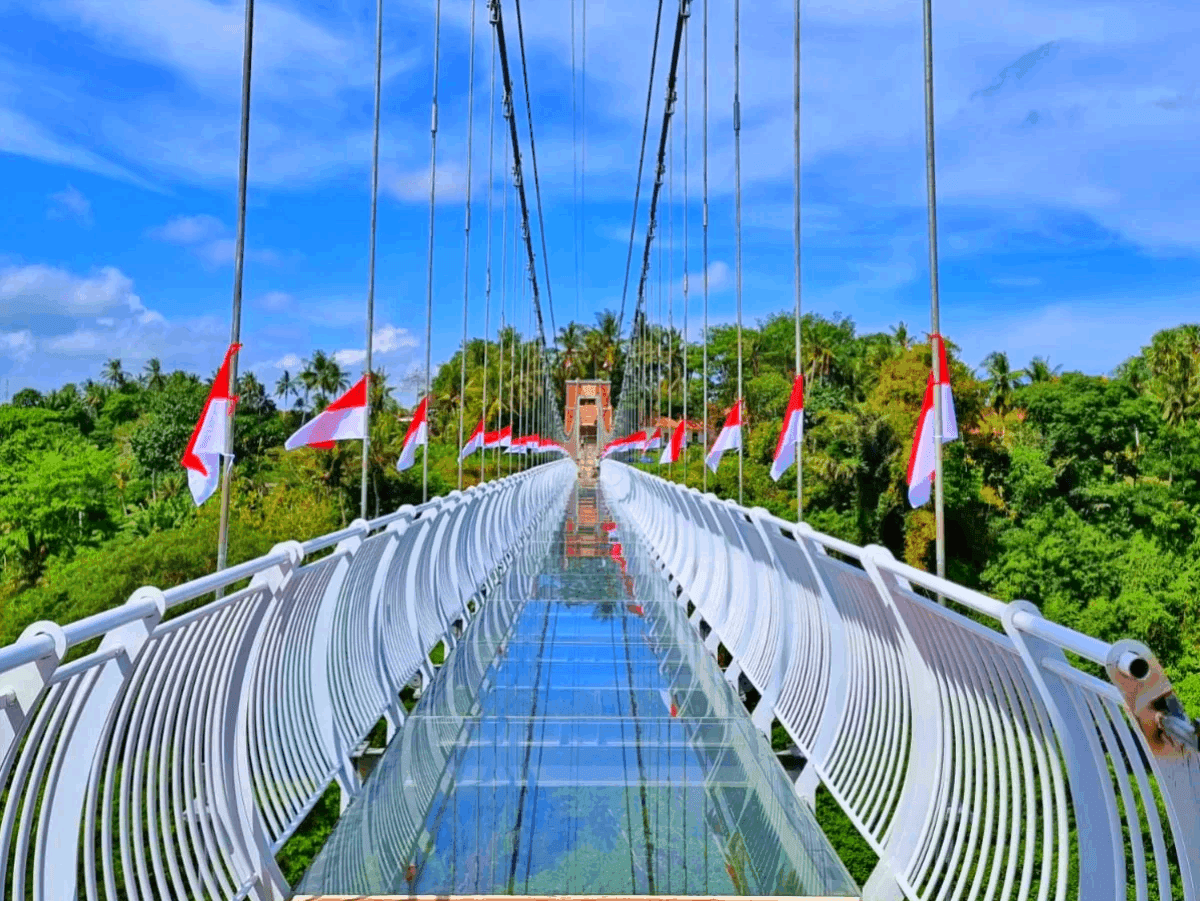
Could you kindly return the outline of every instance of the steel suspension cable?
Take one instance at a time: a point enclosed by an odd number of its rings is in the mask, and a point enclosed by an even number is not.
[[[668,156],[668,264],[667,283],[668,287],[667,352],[668,367],[667,378],[667,417],[669,422],[673,417],[673,375],[674,371],[673,344],[674,336],[673,332],[674,262],[675,247],[674,242],[674,165],[675,147],[674,130],[670,136],[670,152]],[[674,461],[669,462],[669,475],[673,475]],[[664,441],[669,440],[669,436],[664,436]]]
[[[580,250],[578,238],[579,228],[579,149],[577,95],[576,34],[576,0],[571,0],[570,20],[571,24],[571,115],[572,128],[573,182],[572,189],[573,217],[574,273],[576,304],[576,321],[581,317],[581,285]]]
[[[580,278],[587,268],[586,239],[587,234],[586,175],[587,124],[586,103],[587,53],[587,0],[581,0],[581,62],[580,85],[580,129],[581,135],[580,158],[580,214],[579,218],[580,238]]]
[[[477,0],[472,0],[469,48],[468,79],[466,189],[465,201],[462,328],[462,345],[460,363],[459,428],[457,476],[458,490],[463,489],[463,459],[461,451],[464,442],[466,369],[468,346],[468,326],[470,279],[470,247],[473,149],[474,79],[475,68]]]
[[[545,288],[552,335],[557,335],[553,307],[551,282],[548,267],[548,255],[545,232],[545,226],[540,187],[540,182],[535,143],[531,100],[524,39],[520,0],[514,0],[518,29],[518,36],[530,146],[530,155],[534,178],[535,196],[543,258],[543,270],[546,281]],[[545,343],[544,332],[541,340]]]
[[[709,297],[709,244],[708,170],[709,78],[708,64],[709,60],[708,32],[709,10],[708,0],[704,0],[702,34],[702,63],[703,99],[702,132],[702,248],[703,294],[703,442],[702,465],[708,451],[709,421],[709,386],[708,353],[709,323],[708,319]],[[702,466],[702,490],[707,492],[707,464]]]
[[[240,343],[241,312],[243,284],[247,187],[254,13],[254,0],[246,0],[244,24],[243,68],[239,144],[238,193],[238,219],[235,245],[234,276],[231,317],[231,345]],[[228,532],[235,424],[233,416],[229,415],[227,421],[224,467],[221,480],[221,503],[219,520],[217,570],[225,569],[227,558]],[[228,391],[229,396],[237,395],[237,354],[230,356]],[[222,595],[218,589],[217,598]]]
[[[529,226],[529,204],[525,196],[525,182],[521,160],[521,146],[517,134],[517,120],[512,101],[512,76],[508,64],[508,48],[504,36],[504,13],[499,0],[488,0],[493,28],[496,32],[496,46],[500,54],[500,70],[504,80],[504,117],[508,123],[509,134],[512,144],[513,166],[513,183],[521,204],[521,232],[525,239],[525,247],[530,284],[533,291],[533,307],[537,317],[538,332],[545,342],[546,331],[542,323],[542,309],[537,280],[537,267],[534,261],[533,246],[533,233]]]
[[[800,0],[794,0],[794,61],[793,98],[794,178],[795,187],[794,202],[794,269],[795,291],[795,363],[797,377],[802,377],[802,294],[801,271],[801,193],[802,189],[801,176],[802,157],[801,152],[801,14]],[[795,444],[795,458],[797,485],[797,522],[803,521],[803,429],[801,428]],[[804,414],[803,407],[800,413],[802,423]]]
[[[740,0],[734,0],[733,65],[734,76],[733,113],[734,148],[735,224],[735,249],[737,328],[737,395],[734,404],[741,404],[743,395],[742,295],[741,173],[740,70]],[[738,503],[743,504],[744,452],[746,425],[745,409],[743,405],[739,411],[742,435],[738,445]]]
[[[690,375],[688,355],[689,345],[689,226],[690,211],[688,185],[689,100],[690,58],[690,30],[685,25],[683,71],[683,92],[684,96],[683,111],[682,171],[683,213],[683,276],[682,286],[683,304],[683,380],[683,392],[682,413],[684,433],[681,448],[683,483],[686,488],[688,481],[688,444],[687,440],[690,385]]]
[[[434,53],[431,110],[430,198],[429,205],[429,235],[427,273],[425,392],[427,415],[432,384],[431,351],[432,330],[436,195],[438,110],[438,88],[440,57],[440,32],[441,0],[435,0]],[[429,430],[427,425],[427,436],[423,447],[422,502],[426,502],[428,498]]]
[[[496,76],[496,53],[494,39],[491,46],[490,87],[489,91],[488,186],[485,285],[485,310],[483,358],[483,376],[481,410],[484,433],[484,444],[480,453],[480,483],[486,481],[488,405],[489,360],[493,249],[492,242],[494,211],[493,207],[494,187],[494,165],[496,102],[495,94]],[[472,22],[474,26],[474,10]]]
[[[508,277],[508,206],[509,184],[505,178],[503,193],[503,207],[500,254],[501,258],[501,291],[499,339],[500,347],[498,406],[499,414],[497,424],[497,431],[503,430],[504,399],[505,319],[509,286]],[[497,478],[501,477],[503,447],[497,446],[496,467]],[[508,143],[504,142],[504,171],[508,170],[509,160]],[[511,374],[509,384],[510,391],[509,406],[509,425],[511,431]]]
[[[640,193],[645,157],[645,152],[652,101],[654,78],[656,68],[663,9],[663,0],[658,0],[655,32],[654,33],[646,102],[639,156],[638,173],[635,185],[634,203],[630,229],[630,234],[620,312],[618,320],[619,329],[618,334],[623,330],[623,321],[627,298],[636,230],[637,216],[640,200]]]
[[[378,187],[379,181],[379,156],[381,103],[383,20],[383,0],[377,0],[377,14],[372,162],[369,239],[368,288],[367,295],[365,375],[367,379],[367,397],[366,420],[362,449],[360,506],[362,519],[369,519],[367,508],[372,386],[373,329],[376,270]]]
[[[667,143],[676,101],[676,89],[678,65],[682,42],[683,29],[690,14],[690,0],[680,0],[665,93],[664,108],[657,153],[656,176],[651,195],[649,214],[637,299],[638,304],[643,303],[650,262],[650,252],[657,226],[657,208],[663,181]]]

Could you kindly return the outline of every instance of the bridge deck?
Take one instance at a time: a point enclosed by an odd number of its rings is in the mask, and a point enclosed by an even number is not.
[[[770,750],[658,575],[648,570],[641,550],[608,517],[595,488],[581,487],[566,511],[532,539],[473,621],[302,882],[300,892],[312,895],[520,895],[591,894],[643,896],[854,895],[857,891],[809,811],[797,798]]]

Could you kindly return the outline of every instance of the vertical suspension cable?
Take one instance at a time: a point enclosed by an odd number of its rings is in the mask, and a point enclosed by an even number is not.
[[[463,488],[463,459],[461,451],[464,444],[466,367],[468,348],[468,325],[470,278],[470,246],[473,148],[474,77],[476,41],[476,22],[477,0],[472,0],[469,48],[468,85],[466,187],[464,233],[464,269],[463,273],[462,346],[460,361],[459,428],[457,475],[458,490]]]
[[[244,262],[246,206],[249,140],[254,10],[254,0],[246,0],[244,26],[243,69],[239,147],[238,217],[235,248],[235,264],[231,319],[231,345],[240,343],[241,310]],[[230,404],[229,409],[223,472],[221,482],[221,502],[219,524],[217,570],[225,569],[227,558],[228,532],[235,423]],[[237,354],[230,356],[228,392],[231,397],[237,394]],[[219,589],[215,595],[220,598],[222,593]]]
[[[940,312],[938,266],[934,125],[932,22],[931,0],[923,0],[926,166],[930,272],[932,348],[932,367],[935,385],[940,384],[945,374],[940,372]],[[944,508],[942,391],[934,390],[935,497],[936,572],[939,577],[945,576],[945,535]],[[944,605],[944,599],[939,595],[938,602]]]
[[[505,315],[509,293],[508,266],[508,207],[509,185],[505,178],[503,192],[503,205],[501,240],[501,294],[500,341],[499,408],[502,415],[504,411],[504,361]],[[496,455],[497,479],[502,476],[504,448],[498,446]],[[512,416],[512,397],[511,358],[510,360],[508,423],[511,434]],[[510,149],[508,141],[504,141],[504,173],[509,170]],[[503,423],[498,416],[498,431],[503,429]],[[509,357],[513,353],[510,340]]]
[[[579,204],[579,147],[577,101],[576,31],[576,0],[571,0],[570,20],[571,24],[571,108],[573,165],[573,227],[572,231],[574,248],[576,311],[575,319],[579,320],[581,313],[581,277],[579,244],[577,238],[580,209]]]
[[[794,141],[794,268],[795,292],[795,363],[797,377],[802,377],[802,294],[801,271],[801,193],[802,189],[801,178],[802,159],[801,154],[801,13],[800,0],[794,0],[794,81],[793,85],[794,101],[793,119]],[[795,459],[797,483],[797,522],[803,521],[803,430],[801,426],[795,445]],[[804,412],[802,407],[800,414],[802,424]]]
[[[493,249],[492,243],[493,221],[495,119],[496,101],[495,97],[496,73],[496,48],[494,37],[491,44],[489,108],[488,188],[485,287],[485,312],[483,358],[483,377],[481,411],[485,441],[480,453],[480,484],[486,480],[488,407],[489,355],[490,335],[490,308],[491,304]],[[497,430],[500,428],[498,416]]]
[[[379,157],[381,102],[383,19],[383,0],[377,0],[377,17],[374,98],[373,143],[370,211],[368,285],[367,299],[365,375],[367,379],[367,397],[366,420],[362,449],[362,460],[360,506],[362,519],[369,519],[367,504],[371,414],[373,335],[377,234],[377,209],[379,174]]]
[[[580,190],[579,245],[581,278],[587,267],[586,242],[587,229],[586,224],[586,171],[587,125],[586,102],[587,44],[587,0],[581,0],[581,13],[580,108],[580,133],[581,137],[580,156]]]
[[[440,53],[440,30],[441,0],[435,0],[435,21],[431,116],[430,192],[429,209],[429,235],[427,269],[425,392],[428,413],[429,399],[432,383],[431,354],[433,298],[434,252],[435,229],[438,111],[438,88]],[[422,488],[422,503],[428,501],[428,474],[430,437],[428,433],[423,447]]]
[[[735,252],[737,327],[737,395],[734,404],[741,404],[743,395],[742,295],[741,175],[740,112],[740,0],[734,0],[733,76],[734,83],[733,106],[735,212]],[[746,426],[744,404],[740,411],[742,436],[738,446],[738,501],[741,505],[744,500],[743,488],[744,476],[744,450]]]
[[[683,366],[682,384],[683,388],[682,414],[684,431],[681,447],[681,458],[684,487],[688,485],[688,443],[687,439],[688,427],[690,376],[688,355],[689,345],[689,224],[690,212],[688,188],[689,95],[690,17],[684,33],[683,120],[684,124],[682,145],[683,237],[683,280],[682,284],[683,310],[682,360]],[[686,873],[685,869],[685,893],[686,889]]]
[[[674,183],[673,179],[675,148],[674,131],[673,127],[670,136],[670,150],[668,158],[668,248],[667,252],[668,262],[668,303],[667,358],[668,362],[667,383],[667,420],[672,420],[674,411],[673,402],[673,337],[674,255]],[[674,462],[670,461],[668,475],[673,476]],[[664,441],[669,441],[669,435],[664,435]]]
[[[702,32],[702,57],[703,103],[702,128],[702,243],[703,293],[703,443],[702,464],[708,450],[707,444],[709,433],[709,386],[708,353],[709,323],[708,318],[709,294],[709,255],[708,242],[709,220],[708,195],[708,124],[709,120],[708,21],[709,15],[708,0],[704,0]],[[707,492],[707,465],[702,465],[702,490]]]

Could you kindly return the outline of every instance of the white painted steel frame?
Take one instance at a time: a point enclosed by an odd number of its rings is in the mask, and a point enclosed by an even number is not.
[[[573,462],[559,461],[390,514],[307,542],[284,542],[265,556],[165,591],[142,587],[122,606],[71,624],[35,623],[0,653],[0,897],[43,899],[285,898],[290,892],[274,857],[335,779],[345,802],[361,789],[350,755],[383,716],[394,730],[404,719],[399,690],[416,675],[432,676],[428,654],[440,640],[452,645],[457,631],[489,595],[517,546],[569,490],[576,474]],[[181,613],[182,606],[249,577],[249,586]],[[330,548],[331,554],[305,565],[305,557]],[[63,664],[72,649],[83,655]]]
[[[1194,727],[1169,691],[1151,711],[1129,669],[1140,661],[1151,674],[1161,672],[1152,654],[1138,642],[1105,643],[1048,621],[1028,602],[1003,603],[900,563],[882,546],[858,547],[796,524],[661,479],[613,460],[602,463],[601,483],[616,518],[642,535],[682,604],[693,603],[692,624],[709,629],[706,644],[714,652],[721,643],[733,657],[725,675],[737,685],[742,675],[760,696],[751,718],[766,733],[777,718],[808,760],[796,789],[811,800],[823,783],[881,858],[863,897],[926,899],[1142,899],[1200,898],[1200,756],[1195,749]],[[1086,670],[1089,663],[1107,668],[1111,683]],[[916,589],[949,601],[942,607]]]

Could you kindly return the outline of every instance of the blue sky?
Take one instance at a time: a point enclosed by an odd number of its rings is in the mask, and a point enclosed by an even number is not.
[[[1200,8],[1188,1],[1143,3],[937,0],[934,15],[943,328],[973,365],[1000,348],[1019,366],[1038,353],[1069,369],[1108,372],[1161,327],[1198,319],[1200,265],[1200,66],[1193,37],[1200,29]],[[6,190],[0,241],[0,377],[11,391],[94,377],[113,355],[134,372],[155,355],[169,368],[215,370],[229,333],[243,9],[222,0],[0,0],[0,178]],[[260,2],[257,15],[242,362],[269,383],[319,347],[356,368],[364,346],[374,4],[360,0]],[[807,310],[850,315],[867,331],[905,321],[912,332],[928,330],[920,4],[914,0],[807,0],[804,4],[804,299]],[[572,117],[571,12],[579,35],[584,0],[523,0],[556,322],[619,307],[653,26],[653,5],[638,0],[587,3],[586,204],[578,203]],[[424,357],[432,3],[387,0],[377,310],[379,360],[397,378],[421,369]],[[744,312],[748,322],[791,305],[791,0],[742,4]],[[449,357],[461,336],[470,0],[443,0],[433,358]],[[661,207],[662,267],[651,273],[652,307],[681,319],[686,214],[693,331],[700,318],[701,0],[694,0],[690,45],[688,206],[683,206],[683,86],[674,135],[673,204]],[[734,316],[730,0],[710,0],[711,320],[730,321]],[[487,239],[490,33],[484,0],[478,0],[469,331],[482,333]],[[502,270],[503,146],[497,133],[493,185],[492,328],[502,302],[527,326],[528,300]],[[515,63],[515,14],[509,1],[504,8]],[[655,85],[652,135],[661,119],[662,85]],[[533,182],[522,113],[527,183]],[[577,270],[576,232],[585,236]],[[674,16],[663,26],[664,55]]]

